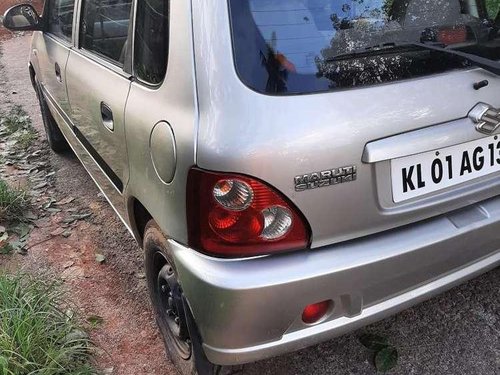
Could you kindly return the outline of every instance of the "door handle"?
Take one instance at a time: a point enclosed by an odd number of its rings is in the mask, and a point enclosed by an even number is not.
[[[106,103],[102,102],[101,102],[100,106],[102,122],[105,127],[110,131],[114,131],[114,123],[112,110],[110,108]]]
[[[55,74],[58,81],[58,82],[62,83],[62,79],[61,70],[59,65],[56,61],[55,66]]]

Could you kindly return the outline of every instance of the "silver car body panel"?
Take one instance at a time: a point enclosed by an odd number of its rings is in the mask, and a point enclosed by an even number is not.
[[[51,110],[69,144],[129,230],[141,241],[133,209],[138,201],[168,236],[184,291],[198,325],[209,360],[221,364],[244,363],[310,345],[387,316],[498,265],[500,242],[499,173],[398,204],[392,202],[389,159],[436,149],[481,138],[467,114],[479,101],[500,108],[500,79],[480,69],[460,70],[413,80],[337,92],[282,97],[263,95],[251,90],[241,82],[234,67],[227,1],[171,1],[169,62],[166,78],[159,87],[149,87],[138,81],[125,82],[129,77],[119,69],[79,49],[76,23],[73,47],[40,32],[34,32],[30,63],[40,81]],[[242,173],[260,178],[286,195],[302,212],[312,228],[312,249],[276,256],[229,260],[207,257],[187,247],[186,196],[187,173],[193,165],[212,170]],[[328,188],[295,192],[294,176],[350,165],[357,166],[358,180]],[[169,184],[159,178],[150,150],[152,130],[163,121],[172,130],[175,153],[166,153],[166,157],[176,158],[165,163],[176,171]],[[299,319],[305,305],[331,298],[336,305],[326,320],[311,327]],[[119,122],[119,132],[107,134],[96,109],[101,101],[113,101]],[[103,159],[123,181],[122,192],[101,164]],[[56,84],[52,66],[58,60],[64,73],[63,84]],[[82,134],[99,154],[93,154],[74,130],[82,128]],[[487,78],[490,85],[476,92],[471,85]],[[81,1],[76,2],[77,15]]]

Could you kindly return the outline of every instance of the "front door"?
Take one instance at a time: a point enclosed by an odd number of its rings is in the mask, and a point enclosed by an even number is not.
[[[50,95],[54,102],[56,102],[63,111],[68,113],[70,108],[67,96],[65,71],[70,49],[72,45],[73,31],[73,20],[75,0],[48,0],[44,10],[44,15],[47,19],[45,34],[43,32],[43,43],[36,43],[36,52],[38,59],[41,77],[39,77],[46,95]]]
[[[132,0],[101,1],[93,0],[82,0],[81,18],[79,24],[78,48],[73,49],[70,54],[67,66],[68,95],[71,106],[71,117],[76,135],[119,192],[121,193],[128,177],[128,166],[125,142],[124,111],[130,87],[130,74],[126,73],[130,46],[129,40],[129,27],[132,4]]]

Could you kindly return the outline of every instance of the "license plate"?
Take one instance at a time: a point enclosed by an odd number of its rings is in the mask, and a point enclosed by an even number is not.
[[[397,203],[434,192],[500,171],[500,143],[497,136],[493,136],[437,150],[391,160],[391,173],[393,201]]]

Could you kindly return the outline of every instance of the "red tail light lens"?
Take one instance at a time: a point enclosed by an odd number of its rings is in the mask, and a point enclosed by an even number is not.
[[[307,248],[309,242],[309,232],[307,223],[295,206],[274,189],[251,177],[236,174],[216,173],[193,168],[189,173],[187,188],[187,206],[189,245],[196,249],[209,254],[228,257],[252,256]]]

